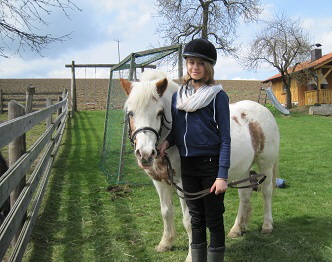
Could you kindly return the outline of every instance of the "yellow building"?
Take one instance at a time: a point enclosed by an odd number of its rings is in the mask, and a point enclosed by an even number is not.
[[[302,63],[296,66],[295,73],[292,74],[291,87],[292,101],[293,105],[303,106],[307,105],[324,104],[332,104],[332,53],[322,56],[322,50],[317,48],[311,51],[311,60]],[[267,84],[271,87],[276,97],[281,104],[286,104],[286,93],[284,89],[281,74],[277,74],[261,82]],[[289,68],[289,72],[292,72],[293,68]]]

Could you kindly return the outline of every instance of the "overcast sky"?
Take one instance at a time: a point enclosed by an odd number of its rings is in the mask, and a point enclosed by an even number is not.
[[[78,64],[110,64],[118,62],[118,42],[120,49],[120,59],[124,58],[131,53],[146,50],[163,42],[155,33],[158,22],[154,5],[154,0],[73,0],[83,11],[69,11],[70,20],[65,17],[60,10],[45,18],[51,25],[47,27],[40,27],[39,33],[50,33],[54,36],[61,36],[72,32],[71,38],[63,43],[52,44],[43,53],[44,58],[36,54],[26,53],[23,58],[17,56],[7,59],[0,57],[0,78],[70,78],[70,68],[65,68],[65,64],[70,64],[73,59]],[[261,0],[264,10],[261,15],[261,19],[267,19],[277,12],[284,11],[289,16],[295,19],[300,18],[303,22],[303,27],[309,32],[314,44],[318,43],[322,44],[323,54],[332,52],[332,0]],[[252,79],[263,80],[277,73],[274,68],[261,68],[256,72],[244,70],[233,58],[218,54],[218,62],[215,69],[216,79],[228,80],[245,79]],[[244,44],[248,42],[258,29],[255,25],[239,25],[237,44]],[[77,77],[87,77],[108,78],[109,70],[93,69],[77,69]]]

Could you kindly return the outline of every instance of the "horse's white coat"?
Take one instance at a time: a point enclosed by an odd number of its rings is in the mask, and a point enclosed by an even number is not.
[[[278,171],[279,135],[278,127],[272,114],[264,106],[252,101],[241,101],[230,105],[231,129],[231,166],[229,170],[229,181],[238,180],[248,177],[253,163],[257,164],[259,171],[267,176],[261,187],[264,199],[264,215],[262,229],[262,233],[270,233],[273,229],[272,206],[272,196],[276,175]],[[166,91],[159,97],[157,83],[167,77],[162,71],[151,70],[143,73],[139,82],[132,82],[130,90],[124,88],[129,95],[125,105],[125,110],[133,112],[131,129],[149,126],[159,131],[161,118],[157,116],[160,110],[164,110],[167,119],[171,120],[171,98],[173,93],[177,91],[178,87],[174,82],[169,79]],[[156,136],[151,132],[142,132],[137,135],[135,151],[139,166],[145,170],[151,177],[159,195],[162,215],[164,224],[164,232],[157,249],[160,252],[168,250],[172,247],[175,237],[175,231],[172,199],[173,191],[167,180],[166,170],[161,159],[155,157],[155,150]],[[237,237],[247,230],[251,208],[250,199],[253,189],[239,189],[240,202],[237,216],[234,224],[228,235],[230,237]],[[179,156],[176,147],[166,150],[175,172],[175,182],[182,187]],[[183,222],[188,234],[188,241],[191,242],[190,216],[184,200],[180,199],[183,213]],[[163,128],[160,140],[162,142],[169,131]],[[189,244],[189,252],[186,261],[191,261],[191,250]]]

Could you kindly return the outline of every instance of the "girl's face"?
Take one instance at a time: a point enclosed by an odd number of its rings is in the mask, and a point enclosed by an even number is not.
[[[199,80],[205,77],[205,61],[199,58],[193,57],[188,57],[186,60],[187,69],[188,73],[191,77],[191,78],[195,80]]]

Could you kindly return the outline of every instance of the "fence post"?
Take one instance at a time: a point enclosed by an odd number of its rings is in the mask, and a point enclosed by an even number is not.
[[[72,74],[71,83],[71,99],[72,113],[72,117],[74,116],[74,112],[78,111],[77,110],[77,106],[76,93],[76,87],[75,70],[75,63],[76,62],[72,61],[71,70]]]
[[[26,153],[26,136],[24,133],[23,135],[15,139],[11,142],[10,141],[8,150],[9,156],[9,166],[13,166],[16,161],[25,153]],[[13,100],[8,103],[8,119],[11,120],[24,115],[25,114],[25,110],[24,106]],[[26,183],[26,177],[24,176],[13,191],[10,196],[10,203],[11,207],[12,207],[19,196]],[[26,219],[24,217],[21,225],[17,232],[12,241],[13,244],[16,244],[17,240],[18,240],[19,234],[23,225],[23,221]]]
[[[57,116],[61,115],[62,111],[62,107],[60,108],[59,108],[57,112]],[[58,102],[61,102],[63,99],[63,97],[61,96],[58,97]]]
[[[26,104],[25,113],[27,114],[31,112],[32,112],[32,108],[33,96],[35,92],[35,87],[30,84],[27,88],[26,93]]]
[[[0,114],[3,114],[3,98],[2,89],[0,89]]]
[[[46,129],[50,127],[52,123],[52,115],[50,115],[50,116],[46,118]],[[52,105],[52,100],[50,98],[46,98],[46,107],[48,107]]]

